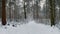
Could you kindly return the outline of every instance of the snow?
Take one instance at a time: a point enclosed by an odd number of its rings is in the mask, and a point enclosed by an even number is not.
[[[46,0],[41,0],[39,5],[41,6],[41,11],[46,3]]]
[[[17,27],[12,27],[11,25],[9,26],[5,25],[7,26],[1,26],[0,24],[0,34],[60,34],[60,30],[55,26],[50,27],[52,26],[49,25],[46,25],[39,23],[34,22],[36,21],[29,21],[27,24],[17,25]]]

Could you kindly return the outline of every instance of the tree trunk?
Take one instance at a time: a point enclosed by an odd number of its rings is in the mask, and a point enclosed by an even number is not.
[[[5,0],[2,0],[2,25],[6,25],[6,15],[5,4]]]
[[[24,16],[25,20],[27,18],[26,14],[26,10],[25,7],[26,9],[25,3],[24,1],[24,12],[25,18]]]
[[[38,20],[39,15],[38,17],[38,1],[36,1],[36,9],[37,7],[36,12],[36,16]]]
[[[50,8],[51,20],[51,26],[54,25],[55,25],[55,0],[49,0],[50,2]]]

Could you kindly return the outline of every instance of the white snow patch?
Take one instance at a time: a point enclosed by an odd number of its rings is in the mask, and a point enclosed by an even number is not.
[[[40,4],[41,9],[41,11],[46,3],[46,0],[41,0],[39,6]]]
[[[60,32],[58,28],[54,26],[52,27],[48,25],[40,24],[34,22],[36,21],[29,21],[29,23],[25,24],[19,26],[19,24],[17,27],[7,26],[7,29],[3,28],[6,26],[2,27],[0,27],[0,34],[60,34]]]

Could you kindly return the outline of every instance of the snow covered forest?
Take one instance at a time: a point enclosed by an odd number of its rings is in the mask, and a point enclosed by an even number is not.
[[[49,34],[57,34],[57,33],[60,34],[59,32],[60,32],[60,0],[0,0],[0,34],[3,32],[4,32],[3,34],[9,34],[10,33],[10,34],[20,34],[21,33],[21,34],[47,34],[48,31]],[[15,33],[16,31],[19,31],[19,32]],[[7,30],[4,30],[4,28]],[[11,33],[11,30],[12,30],[12,33]],[[14,27],[16,27],[16,29]],[[25,31],[23,32],[23,30]],[[9,33],[7,33],[9,31]],[[4,30],[4,31],[1,30]],[[12,27],[12,26],[14,26]],[[44,29],[44,28],[46,28]],[[7,31],[5,32],[5,31]],[[45,31],[47,31],[45,32]],[[19,33],[19,32],[21,32]],[[51,26],[52,26],[52,27]],[[41,28],[40,27],[41,27]],[[12,28],[12,29],[11,28]],[[20,29],[19,29],[20,28]],[[40,28],[40,29],[39,28]],[[42,29],[42,30],[41,30]],[[35,31],[34,31],[35,30]],[[41,31],[40,30],[41,30]],[[42,30],[43,30],[43,31]],[[26,31],[26,32],[25,32]],[[31,32],[32,31],[32,32]],[[41,31],[42,31],[42,32]],[[36,33],[35,32],[36,32]],[[44,33],[43,33],[44,32]]]
[[[53,0],[55,1],[49,0],[6,0],[5,3],[5,13],[6,13],[5,17],[3,15],[4,19],[6,17],[6,21],[5,19],[6,22],[11,21],[9,22],[13,21],[17,22],[31,20],[35,20],[40,23],[51,24],[49,25],[54,25],[58,23],[59,23],[60,18],[59,20],[60,16],[59,15],[60,11],[59,13],[59,7],[60,3],[59,5],[59,0]],[[2,10],[3,3],[1,1],[3,0],[0,0],[0,22],[2,19],[1,20],[2,16],[4,13]],[[2,14],[2,12],[3,12],[3,13]],[[53,23],[52,24],[52,22],[53,22]]]

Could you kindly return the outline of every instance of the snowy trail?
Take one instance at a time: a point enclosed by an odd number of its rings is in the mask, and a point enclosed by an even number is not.
[[[19,26],[19,24],[17,27],[7,26],[7,29],[6,29],[2,27],[0,27],[0,34],[60,34],[60,32],[58,28],[53,26],[54,27],[48,26],[50,25],[38,24],[33,21],[31,21],[27,24],[24,24]]]

